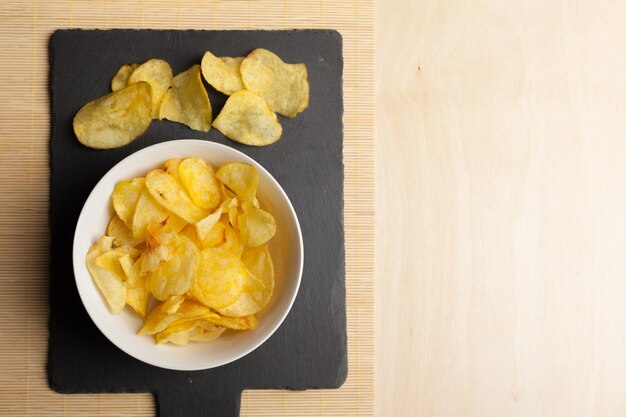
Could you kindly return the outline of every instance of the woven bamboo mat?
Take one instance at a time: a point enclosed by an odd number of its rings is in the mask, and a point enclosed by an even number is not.
[[[0,216],[0,416],[154,416],[154,398],[149,394],[60,395],[49,390],[46,377],[49,242],[48,223],[48,152],[49,134],[48,59],[47,52],[49,35],[57,28],[250,29],[333,28],[341,32],[344,39],[345,208],[349,377],[342,389],[299,392],[273,391],[245,391],[242,400],[241,416],[367,416],[373,414],[374,344],[373,307],[374,209],[373,198],[374,158],[374,0],[302,0],[295,2],[272,0],[240,1],[81,1],[77,0],[5,1],[0,6],[0,182],[2,208]]]

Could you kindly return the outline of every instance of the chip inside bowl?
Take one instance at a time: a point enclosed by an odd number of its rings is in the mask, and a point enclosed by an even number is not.
[[[276,232],[276,222],[270,213],[262,209],[256,196],[259,179],[257,169],[249,163],[234,162],[223,164],[217,171],[201,157],[171,158],[162,167],[151,170],[143,177],[121,181],[115,187],[111,197],[115,214],[111,219],[104,236],[92,246],[86,255],[86,262],[94,282],[114,314],[119,314],[126,305],[145,320],[138,335],[153,335],[156,342],[183,345],[193,342],[208,342],[221,336],[224,332],[254,330],[257,325],[256,315],[266,307],[272,297],[274,286],[274,267],[267,243]]]

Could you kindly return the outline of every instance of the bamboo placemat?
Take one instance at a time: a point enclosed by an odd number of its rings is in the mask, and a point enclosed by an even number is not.
[[[48,37],[56,28],[253,29],[330,28],[340,30],[344,40],[344,130],[346,265],[349,377],[340,390],[314,390],[302,392],[274,391],[247,391],[242,395],[241,416],[373,416],[374,328],[373,324],[374,230],[374,0],[300,0],[296,2],[272,0],[240,1],[89,1],[69,0],[43,1],[4,1],[0,6],[0,184],[2,207],[0,216],[0,416],[154,416],[154,400],[151,394],[97,394],[63,395],[49,390],[46,373],[49,263],[48,200],[49,169],[48,162],[49,127],[48,64]]]

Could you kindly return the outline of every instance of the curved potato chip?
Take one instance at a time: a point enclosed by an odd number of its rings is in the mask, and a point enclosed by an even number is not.
[[[255,329],[257,324],[257,318],[253,315],[249,315],[237,317],[232,317],[220,315],[216,315],[207,318],[206,321],[227,328],[235,330],[251,330]]]
[[[177,318],[175,314],[184,300],[184,297],[180,296],[175,296],[166,300],[152,309],[146,318],[142,327],[137,334],[154,334],[165,330],[169,324],[173,323]]]
[[[212,247],[216,246],[220,244],[224,241],[225,233],[225,227],[223,223],[218,222],[210,229],[205,238],[201,243],[201,247],[204,248]]]
[[[212,308],[221,308],[230,304],[236,300],[241,293],[246,275],[245,267],[239,256],[223,248],[207,248],[202,251],[201,262],[196,280],[192,286],[190,294],[201,303]]]
[[[139,244],[145,240],[142,238],[134,238],[133,233],[120,218],[120,217],[116,215],[111,220],[107,228],[107,235],[113,237],[115,246],[128,246],[133,247]]]
[[[157,269],[150,273],[146,283],[147,287],[154,297],[160,300],[164,300],[172,296],[185,294],[192,286],[196,272],[200,263],[200,254],[199,250],[194,243],[184,236],[179,236],[181,243],[172,255],[171,259],[161,263]]]
[[[114,76],[111,82],[111,90],[114,91],[120,90],[128,85],[128,80],[131,75],[136,68],[139,67],[139,64],[123,64],[118,70]]]
[[[233,58],[229,57],[215,57],[212,53],[207,51],[204,55],[201,62],[202,75],[207,82],[217,90],[227,95],[230,95],[245,88],[244,87],[240,72],[240,67],[244,57],[238,57]]]
[[[176,233],[178,233],[184,228],[188,225],[188,222],[183,219],[175,214],[171,212],[168,213],[168,217],[166,220],[166,227],[175,232]]]
[[[145,237],[147,228],[150,223],[161,223],[167,218],[168,214],[167,210],[157,203],[148,190],[146,188],[141,195],[137,203],[135,211],[132,220],[132,226],[133,236],[137,238]]]
[[[204,325],[201,322],[190,334],[190,340],[197,342],[208,342],[217,339],[227,328],[214,325]]]
[[[102,249],[110,248],[113,239],[101,237],[99,241],[91,247],[86,256],[86,265],[97,287],[114,314],[119,314],[124,307],[126,303],[128,288],[123,284],[124,276],[118,272],[96,265],[96,260],[106,252]]]
[[[198,248],[201,248],[201,243],[198,239],[195,227],[192,225],[188,225],[180,231],[180,234],[183,235],[193,242]]]
[[[257,313],[266,307],[272,297],[274,286],[274,269],[270,254],[266,244],[255,248],[245,248],[242,254],[242,260],[246,266],[248,273],[247,280],[245,286],[257,285],[257,288],[251,288],[241,294],[235,303],[219,310],[220,313],[231,316],[246,316]],[[256,284],[249,281],[254,279],[261,283],[260,287]]]
[[[249,163],[239,162],[232,162],[221,166],[216,173],[216,177],[227,187],[234,191],[242,202],[253,201],[255,197],[259,181],[258,173],[255,167]]]
[[[127,298],[126,302],[132,309],[142,317],[146,316],[147,309],[151,300],[151,296],[149,292],[143,287],[137,288],[128,288]]]
[[[190,341],[206,342],[218,338],[226,329],[222,327],[206,323],[201,320],[193,320],[180,323],[174,323],[162,332],[156,334],[155,337],[157,344],[168,342],[179,345],[186,345]]]
[[[216,211],[198,222],[195,225],[197,237],[200,242],[204,241],[209,233],[217,223],[219,221],[222,214],[222,209],[219,207]]]
[[[265,100],[272,111],[288,117],[294,117],[308,107],[309,99],[309,87],[307,69],[305,64],[288,64],[284,62],[275,54],[265,49],[259,48],[251,52],[243,61],[240,68],[243,82],[247,89],[258,94]]]
[[[276,115],[268,106],[259,95],[246,90],[242,90],[235,93],[229,97],[222,110],[213,122],[213,126],[228,138],[237,142],[253,146],[262,146],[269,145],[279,140],[282,135],[282,127]]]
[[[274,217],[268,212],[258,208],[252,207],[244,213],[243,213],[238,216],[240,238],[244,245],[248,247],[255,247],[264,244],[274,236],[276,232],[276,223]]]
[[[160,205],[174,213],[189,223],[194,224],[207,216],[209,212],[195,205],[181,183],[174,177],[161,169],[156,169],[149,172],[146,178],[146,186],[151,195]]]
[[[145,189],[145,178],[137,178],[130,181],[122,181],[116,184],[112,196],[112,202],[115,211],[121,220],[125,223],[127,227],[132,228],[132,221],[138,201],[142,193]]]
[[[172,83],[173,75],[171,67],[166,61],[159,59],[151,59],[136,67],[128,79],[128,85],[142,81],[148,83],[152,89],[152,107],[151,116],[154,120],[159,118],[159,110],[165,94]]]
[[[223,243],[216,245],[215,247],[224,249],[234,254],[239,257],[242,253],[244,249],[244,245],[241,241],[236,231],[231,227],[227,219],[226,221],[219,221],[223,224],[224,230],[224,239]]]
[[[199,65],[195,65],[188,70],[177,75],[172,80],[172,88],[167,91],[162,101],[159,113],[159,118],[181,123],[195,130],[207,132],[211,126],[212,112],[210,102],[208,96],[201,79]]]
[[[211,210],[218,206],[221,198],[220,193],[219,183],[216,178],[214,169],[202,159],[197,157],[191,157],[183,160],[178,167],[178,174],[181,181],[187,190],[193,202],[198,206],[204,209]]]
[[[151,123],[152,95],[150,84],[144,82],[140,82],[106,95],[88,103],[79,110],[73,120],[73,128],[79,142],[88,147],[98,149],[108,149],[121,147],[131,142],[145,132]]]

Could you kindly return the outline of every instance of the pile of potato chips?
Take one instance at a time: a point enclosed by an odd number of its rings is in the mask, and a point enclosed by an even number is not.
[[[272,297],[274,286],[274,269],[267,243],[276,233],[276,224],[272,215],[261,208],[256,195],[259,178],[256,170],[251,164],[235,162],[223,165],[216,171],[200,157],[167,160],[162,168],[152,170],[145,177],[119,182],[114,189],[112,201],[116,215],[110,220],[106,233],[86,254],[86,263],[94,281],[113,312],[117,314],[127,305],[146,320],[138,334],[154,334],[157,343],[169,342],[184,345],[191,341],[203,342],[218,338],[226,329],[241,330],[255,329],[256,314],[265,308]],[[153,298],[160,302],[147,313]]]
[[[153,119],[165,119],[184,124],[192,129],[206,132],[212,126],[234,141],[253,146],[264,146],[276,142],[282,135],[282,128],[276,113],[293,118],[308,107],[309,89],[307,70],[305,64],[289,64],[284,62],[275,54],[265,49],[256,49],[245,57],[217,57],[206,51],[201,63],[175,76],[169,64],[162,59],[152,59],[141,64],[123,64],[110,82],[112,92],[85,105],[76,115],[73,122],[74,131],[79,141],[86,146],[98,149],[116,148],[126,145],[144,133]],[[218,91],[229,96],[220,114],[212,122],[212,110],[208,95],[202,81],[201,73],[207,83]]]

